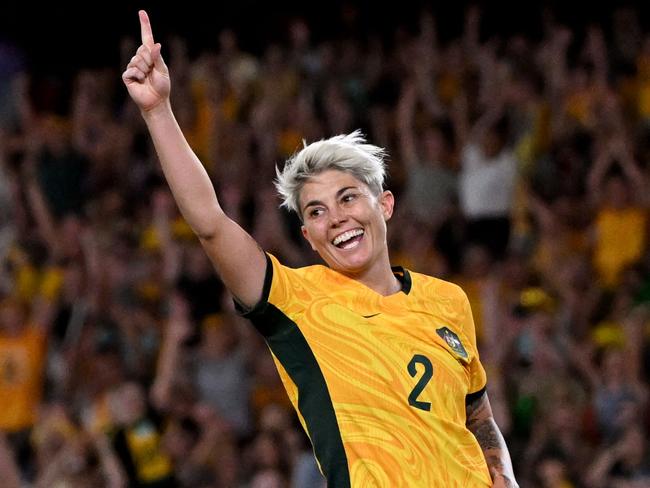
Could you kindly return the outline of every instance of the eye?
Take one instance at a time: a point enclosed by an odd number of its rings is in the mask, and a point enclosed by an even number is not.
[[[355,193],[347,193],[342,196],[341,201],[344,203],[348,203],[356,199],[357,198],[357,194]]]
[[[324,213],[324,209],[319,207],[314,207],[316,208],[312,208],[308,213],[308,214],[310,218],[315,218],[320,216]]]

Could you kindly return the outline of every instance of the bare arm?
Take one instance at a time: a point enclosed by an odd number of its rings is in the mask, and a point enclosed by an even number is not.
[[[127,486],[127,479],[119,459],[111,446],[109,441],[105,434],[101,432],[91,433],[92,441],[98,456],[101,469],[107,488],[123,488]]]
[[[175,282],[180,272],[181,263],[180,252],[180,248],[173,240],[170,227],[171,213],[173,209],[173,203],[172,198],[166,190],[158,190],[154,192],[152,200],[153,206],[153,222],[156,233],[160,241],[163,261],[163,276],[165,281],[165,285],[169,287]]]
[[[436,25],[433,15],[429,12],[423,12],[420,19],[420,35],[416,42],[417,50],[417,55],[420,61],[413,64],[413,71],[419,97],[423,107],[432,118],[442,118],[446,115],[437,94],[435,80],[439,72],[440,58],[440,53],[438,47]]]
[[[541,50],[543,58],[540,60],[542,71],[545,81],[545,97],[550,100],[551,112],[551,127],[554,136],[559,136],[565,128],[566,123],[565,112],[563,108],[568,85],[567,66],[567,51],[571,43],[572,38],[572,34],[570,30],[561,26],[548,26],[548,35]]]
[[[252,306],[261,299],[266,263],[264,253],[250,235],[224,213],[219,203],[213,186],[205,169],[188,144],[174,116],[169,99],[170,87],[169,72],[160,54],[160,44],[155,44],[148,17],[144,11],[139,11],[142,43],[122,76],[131,97],[137,104],[149,130],[165,176],[183,216],[197,235],[225,285],[243,306]]]
[[[589,26],[586,43],[586,48],[588,57],[593,64],[596,84],[601,89],[606,89],[608,81],[609,63],[606,45],[602,29],[596,25]]]
[[[611,155],[606,143],[602,142],[597,145],[597,146],[594,160],[587,177],[587,186],[590,200],[593,205],[597,205],[600,203],[604,188],[604,184],[605,176],[613,161],[612,160]]]
[[[415,116],[415,110],[417,102],[417,93],[415,83],[408,81],[403,84],[397,108],[397,130],[399,138],[400,151],[403,163],[406,168],[413,168],[418,162],[415,133],[413,125],[413,120]]]
[[[631,148],[631,144],[622,133],[619,133],[598,144],[593,165],[589,172],[587,181],[590,198],[593,204],[597,204],[602,200],[607,172],[615,162],[618,162],[623,171],[626,180],[635,197],[637,203],[643,205],[647,205],[648,201],[645,177],[634,158]]]
[[[627,429],[616,443],[601,450],[597,454],[593,462],[586,471],[586,475],[584,479],[585,485],[590,488],[599,488],[612,486],[613,478],[611,475],[612,470],[617,463],[624,462],[634,456],[637,450],[636,446],[643,445],[643,440],[642,427],[639,425],[634,425],[627,428]]]
[[[26,152],[25,159],[23,163],[23,177],[25,185],[27,200],[39,232],[43,240],[48,247],[52,256],[59,257],[61,253],[61,244],[59,239],[57,226],[44,195],[38,179],[36,165],[37,154],[40,152],[41,142],[38,135],[34,135],[29,142],[29,146]]]
[[[466,425],[476,438],[482,450],[490,470],[494,487],[514,488],[518,486],[515,478],[509,453],[503,437],[494,419],[487,393],[484,394],[470,402],[466,408]]]
[[[622,169],[629,186],[632,190],[637,203],[647,207],[650,202],[647,190],[647,179],[634,157],[632,143],[625,135],[623,131],[611,140],[609,144],[611,156],[616,158]]]
[[[624,353],[626,360],[624,366],[624,372],[627,382],[632,385],[642,398],[643,403],[647,401],[648,391],[643,379],[643,359],[645,339],[644,340],[646,325],[650,319],[650,308],[646,305],[638,305],[627,313],[620,319],[625,337]]]
[[[472,5],[466,10],[463,38],[463,45],[466,55],[473,58],[479,50],[480,44],[480,25],[481,9],[476,5]]]
[[[183,343],[193,333],[188,304],[179,294],[175,293],[170,299],[170,311],[167,323],[162,346],[160,352],[155,380],[151,389],[151,399],[157,408],[164,411],[168,410],[172,399],[172,388],[182,363]]]
[[[0,432],[0,477],[3,481],[3,486],[10,488],[18,488],[21,486],[19,469],[14,459],[14,454],[9,445],[3,432]]]

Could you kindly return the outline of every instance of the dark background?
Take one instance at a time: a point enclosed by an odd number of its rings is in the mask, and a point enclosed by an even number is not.
[[[85,4],[66,2],[39,3],[14,1],[0,5],[0,40],[10,40],[24,50],[31,73],[64,75],[85,67],[119,66],[119,40],[123,35],[139,36],[137,9],[144,8],[149,12],[157,41],[164,43],[171,34],[178,34],[188,39],[191,52],[216,47],[218,32],[225,27],[234,27],[245,50],[259,54],[270,41],[282,41],[286,36],[286,26],[294,16],[303,16],[309,21],[316,41],[352,32],[362,37],[369,32],[382,34],[393,32],[398,24],[413,29],[419,11],[426,7],[437,15],[439,34],[442,39],[456,37],[461,33],[467,1],[426,2],[410,0],[345,2],[336,0],[308,2],[237,0],[233,2],[181,1],[166,3],[151,1],[96,2]],[[550,11],[554,18],[578,31],[591,22],[609,23],[611,13],[617,6],[634,5],[638,9],[643,26],[647,27],[648,3],[621,2],[549,1],[524,0],[520,2],[479,2],[483,10],[482,29],[484,37],[496,33],[503,35],[521,32],[535,38],[542,35],[542,20]],[[355,12],[354,19],[347,28],[341,20],[343,11]]]

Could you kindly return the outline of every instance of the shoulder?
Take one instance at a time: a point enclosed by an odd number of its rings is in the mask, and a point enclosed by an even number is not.
[[[269,302],[281,309],[290,304],[294,307],[304,305],[312,299],[314,295],[322,292],[323,284],[327,278],[329,269],[321,265],[315,265],[298,268],[292,268],[284,265],[274,256],[267,252],[267,269],[263,291],[262,302]]]
[[[413,289],[416,294],[429,294],[434,293],[438,297],[446,299],[453,299],[463,301],[467,301],[467,296],[464,290],[458,285],[452,282],[420,273],[409,271],[413,285]]]
[[[416,307],[437,315],[446,317],[455,322],[464,323],[468,318],[472,316],[470,303],[467,295],[463,289],[457,284],[441,279],[418,273],[411,273],[412,281],[412,291],[414,303]]]
[[[272,269],[272,277],[274,280],[279,278],[290,279],[309,282],[309,281],[313,281],[317,282],[327,277],[332,271],[325,266],[317,264],[296,268],[289,267],[281,263],[274,255],[267,253],[267,260]]]

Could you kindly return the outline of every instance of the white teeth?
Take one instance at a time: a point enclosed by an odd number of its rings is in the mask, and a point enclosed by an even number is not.
[[[346,232],[338,236],[332,241],[333,245],[337,246],[337,245],[359,235],[361,235],[365,232],[361,229],[355,229]]]

